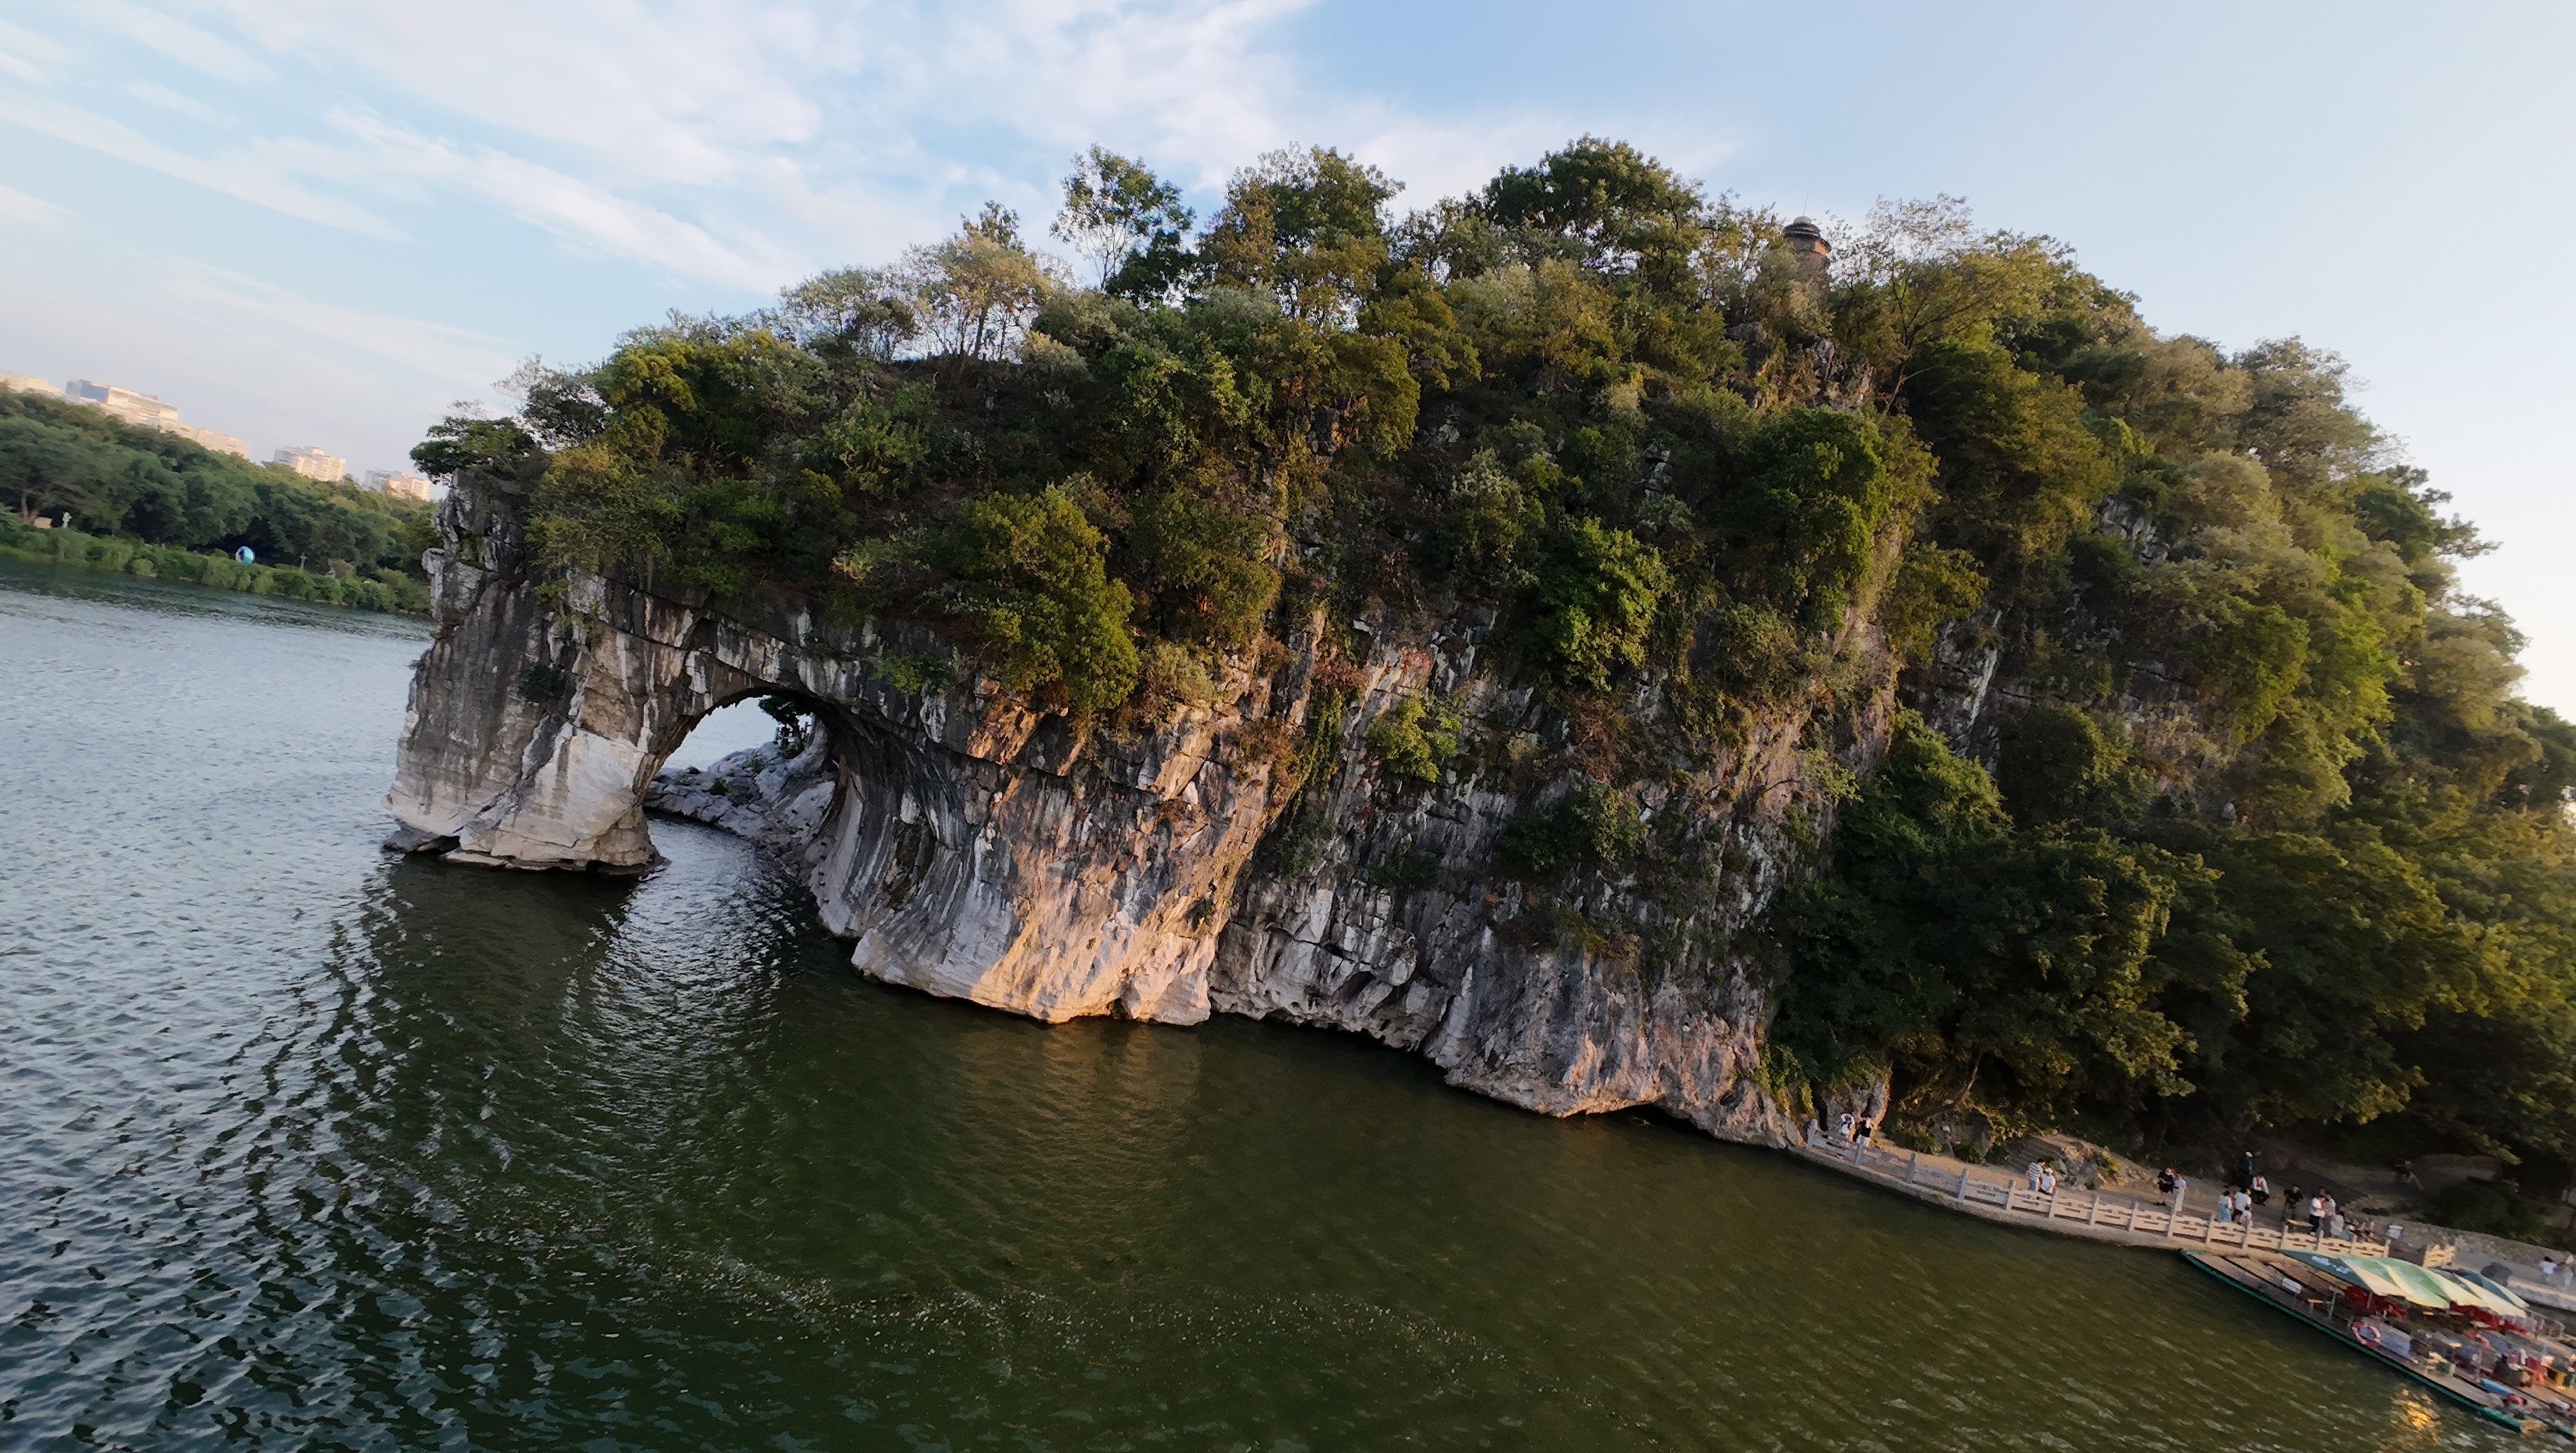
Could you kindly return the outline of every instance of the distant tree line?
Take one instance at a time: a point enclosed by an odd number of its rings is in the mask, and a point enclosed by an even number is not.
[[[342,483],[313,482],[279,465],[262,465],[208,450],[180,437],[130,425],[100,411],[40,395],[0,392],[0,502],[12,507],[5,520],[17,526],[38,515],[59,524],[65,514],[80,533],[190,552],[231,552],[247,545],[263,567],[280,567],[326,578],[372,582],[383,588],[370,593],[288,587],[289,592],[399,609],[425,609],[421,555],[435,539],[431,506]],[[13,532],[13,546],[59,555],[57,545]]]

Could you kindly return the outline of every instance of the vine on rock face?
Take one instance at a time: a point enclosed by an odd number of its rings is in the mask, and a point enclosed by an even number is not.
[[[1334,656],[1364,630],[1474,640],[1482,679],[1531,715],[1468,746],[1447,702],[1403,695],[1363,732],[1383,792],[1583,789],[1503,833],[1504,868],[1700,903],[1743,864],[1693,846],[1696,825],[1766,791],[1738,778],[1784,741],[1802,762],[1782,832],[1841,821],[1767,928],[1787,968],[1768,1072],[1779,1087],[1893,1076],[1900,1107],[2011,1119],[2108,1114],[2147,1130],[2383,1119],[2432,1144],[2576,1161],[2576,728],[2512,695],[2519,636],[2453,580],[2477,536],[2347,403],[2341,362],[2293,339],[2225,350],[2157,330],[2054,240],[1978,230],[1955,200],[1885,205],[1856,225],[1791,230],[1616,143],[1590,138],[1401,217],[1393,179],[1326,148],[1268,155],[1236,175],[1206,223],[1142,163],[1095,148],[1079,161],[1053,232],[1090,257],[1092,286],[1028,248],[1016,217],[995,206],[891,266],[824,273],[752,317],[678,320],[631,334],[595,368],[522,370],[516,419],[449,419],[415,453],[422,467],[529,497],[529,543],[550,568],[633,573],[721,598],[794,590],[837,619],[904,615],[947,630],[990,681],[1062,712],[1198,710],[1299,653],[1316,672],[1300,723],[1264,723],[1236,743],[1283,799],[1343,756],[1364,675]],[[1294,807],[1263,849],[1271,871],[1307,872],[1331,839]],[[1389,886],[1438,891],[1411,848],[1371,870]],[[1637,952],[1631,929],[1584,920],[1584,952]],[[1901,703],[1882,766],[1848,783],[1884,727],[1890,690]],[[946,675],[889,657],[880,669],[907,691]]]

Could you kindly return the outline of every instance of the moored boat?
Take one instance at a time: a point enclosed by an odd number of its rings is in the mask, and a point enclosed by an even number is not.
[[[2576,1441],[2576,1397],[2568,1383],[2576,1358],[2559,1325],[2542,1317],[2505,1287],[2388,1258],[2193,1250],[2181,1253],[2195,1268],[2303,1322],[2442,1398],[2486,1420],[2527,1433],[2548,1432]]]

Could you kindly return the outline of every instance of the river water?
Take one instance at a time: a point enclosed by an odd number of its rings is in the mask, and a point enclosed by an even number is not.
[[[1184,1030],[1092,1021],[1050,1028],[856,979],[790,882],[742,844],[700,827],[656,822],[667,865],[639,881],[505,873],[385,857],[379,805],[422,628],[411,622],[0,563],[0,1400],[0,1447],[1247,1449],[1499,1448],[2357,1450],[2502,1446],[2503,1439],[2166,1258],[1985,1226],[1633,1114],[1552,1122],[1448,1089],[1421,1063],[1351,1037],[1234,1020]]]

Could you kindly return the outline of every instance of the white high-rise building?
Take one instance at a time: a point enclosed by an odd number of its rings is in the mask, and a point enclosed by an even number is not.
[[[31,393],[58,394],[59,390],[51,381],[31,376],[0,372],[0,390]]]
[[[183,424],[173,424],[168,430],[192,441],[209,451],[228,454],[247,460],[250,455],[246,441],[213,429]]]
[[[247,459],[250,455],[245,440],[218,431],[182,423],[177,409],[154,396],[91,380],[75,379],[64,385],[59,394],[68,400],[98,408],[128,423],[177,435],[210,450]],[[42,381],[8,374],[6,387],[53,393],[52,386]]]
[[[179,423],[178,409],[154,396],[91,380],[75,379],[63,386],[62,395],[71,401],[91,405],[129,423],[158,430],[171,429]]]
[[[305,477],[328,483],[338,483],[347,476],[346,459],[329,454],[317,446],[280,448],[273,456],[272,462],[286,465],[296,473]]]
[[[433,498],[434,483],[426,477],[410,471],[377,469],[368,471],[365,477],[366,486],[394,497],[423,501]]]

